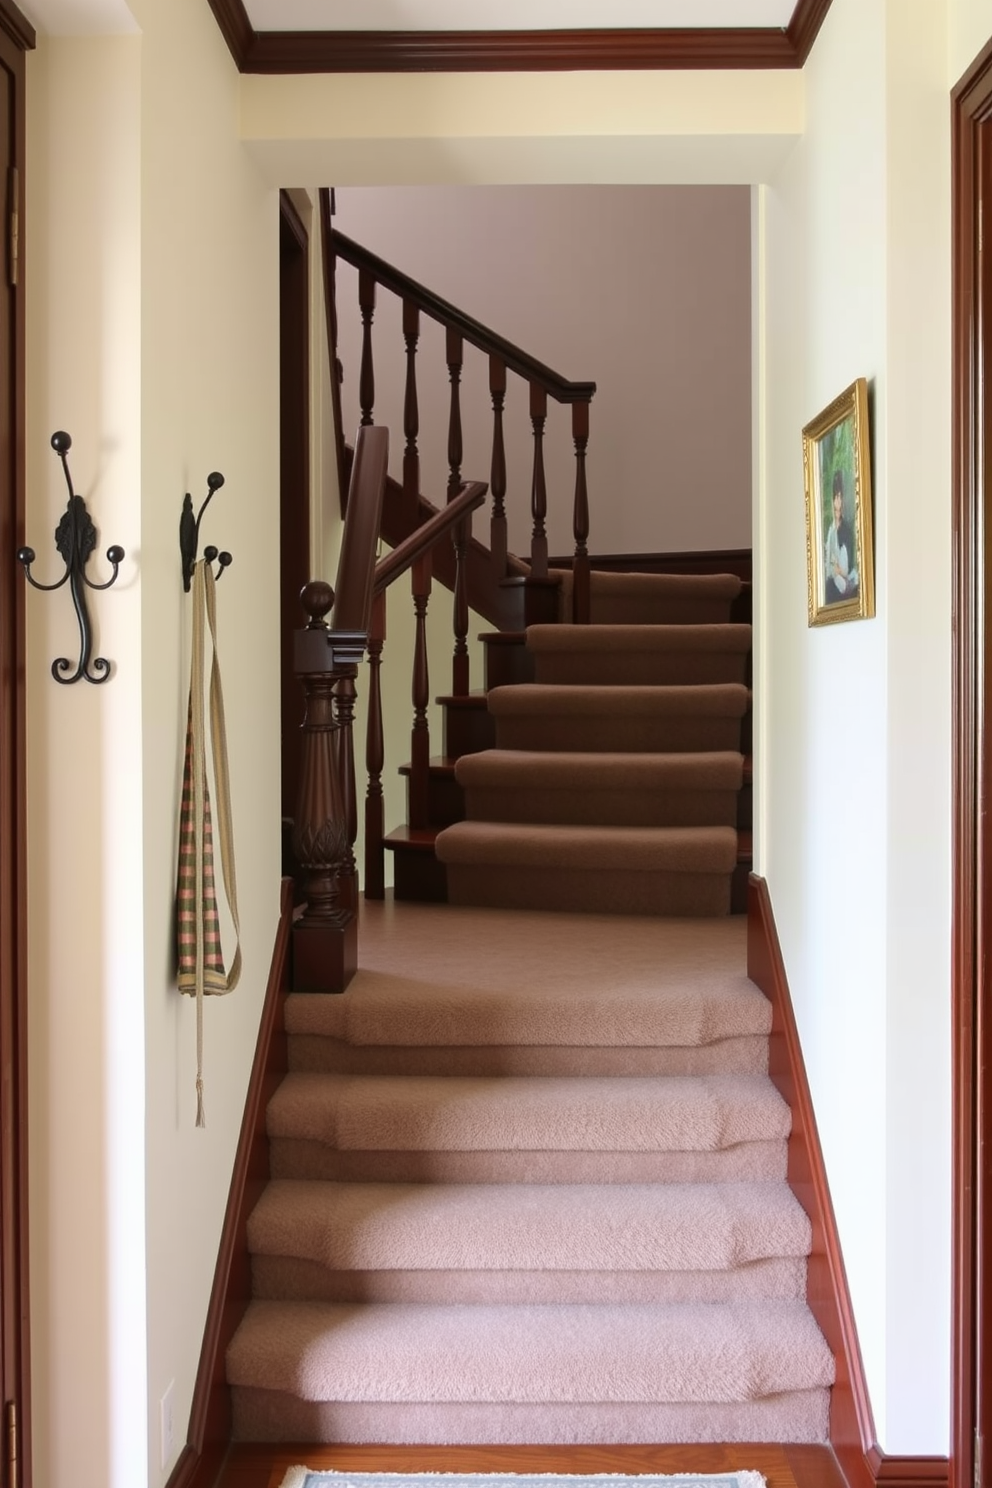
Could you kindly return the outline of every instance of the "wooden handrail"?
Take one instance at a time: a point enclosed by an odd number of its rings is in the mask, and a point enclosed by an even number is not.
[[[596,391],[596,383],[569,381],[518,347],[398,269],[338,231],[332,230],[334,254],[369,275],[377,282],[416,306],[424,313],[487,354],[498,356],[506,366],[532,383],[538,384],[559,403],[568,404],[590,401]]]
[[[484,503],[488,490],[487,483],[470,482],[463,485],[459,495],[421,526],[376,565],[373,580],[373,593],[378,595],[412,566],[417,559],[430,550],[445,533],[451,531],[471,512]]]
[[[376,553],[380,533],[383,499],[388,467],[388,428],[370,426],[359,428],[351,474],[350,492],[340,552],[331,627],[338,631],[368,631],[372,604]]]

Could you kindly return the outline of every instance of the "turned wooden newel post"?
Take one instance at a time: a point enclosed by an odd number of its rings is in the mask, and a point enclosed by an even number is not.
[[[310,623],[294,635],[294,664],[305,694],[305,715],[301,730],[300,779],[292,842],[294,854],[303,872],[305,907],[293,928],[293,990],[313,992],[342,992],[357,969],[357,921],[353,909],[340,895],[347,882],[349,855],[349,794],[340,772],[349,753],[341,738],[342,723],[334,703],[337,684],[355,677],[368,637],[362,632],[329,631],[324,618],[334,602],[332,586],[318,581],[304,587],[301,598]]]

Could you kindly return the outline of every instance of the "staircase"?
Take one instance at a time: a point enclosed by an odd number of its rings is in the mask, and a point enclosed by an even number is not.
[[[532,625],[521,636],[490,636],[490,651],[503,675],[517,673],[535,680],[494,686],[485,697],[440,699],[448,710],[447,757],[434,762],[429,817],[416,835],[402,828],[385,840],[397,857],[396,889],[400,898],[450,899],[453,903],[557,910],[707,916],[743,909],[750,858],[751,791],[749,711],[750,625],[740,619],[751,596],[736,575],[601,574],[591,574],[590,625]],[[466,736],[465,712],[474,723],[475,736]]]
[[[362,424],[372,423],[371,325],[377,283],[403,296],[408,371],[403,486],[387,487],[384,521],[399,549],[376,567],[372,582],[422,530],[414,364],[421,307],[444,323],[451,388],[449,514],[462,488],[458,394],[463,338],[488,351],[494,414],[491,545],[487,554],[453,520],[454,545],[412,558],[416,635],[409,824],[392,835],[396,893],[381,900],[382,733],[378,686],[385,611],[372,609],[365,882],[358,971],[343,997],[295,993],[284,1002],[288,1071],[266,1107],[269,1180],[248,1221],[253,1297],[226,1353],[235,1438],[241,1441],[460,1444],[826,1442],[835,1361],[805,1301],[811,1222],[786,1182],[791,1111],[768,1076],[771,1005],[745,975],[744,886],[750,852],[749,588],[733,575],[603,574],[589,571],[584,462],[592,384],[569,384],[344,239],[338,249],[358,267],[363,326]],[[501,409],[508,368],[529,379],[535,450],[530,564],[507,554]],[[577,466],[572,569],[554,571],[544,533],[543,430],[547,395],[571,405]],[[425,620],[431,573],[445,555],[455,596],[453,688],[445,702],[445,755],[429,760]],[[486,616],[502,630],[487,638],[487,692],[470,693],[464,644],[473,564]],[[331,793],[315,787],[303,837],[319,838]],[[337,721],[351,720],[354,669],[343,668]],[[317,893],[319,931],[334,939],[335,898]],[[309,679],[331,705],[326,666],[311,663]],[[334,823],[357,815],[347,778]],[[320,615],[308,627],[309,653],[325,651]]]
[[[789,1110],[766,1075],[771,1007],[743,973],[744,922],[734,917],[703,921],[535,913],[387,903],[363,908],[362,966],[344,998],[293,995],[286,1002],[290,1071],[267,1108],[272,1179],[249,1220],[254,1298],[227,1354],[236,1436],[240,1440],[456,1443],[825,1441],[833,1360],[804,1301],[810,1223],[785,1182]]]

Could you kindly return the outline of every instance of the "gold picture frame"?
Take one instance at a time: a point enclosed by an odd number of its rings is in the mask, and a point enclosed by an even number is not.
[[[871,478],[867,380],[859,378],[803,429],[803,463],[806,504],[808,600],[808,624],[812,626],[875,616]]]

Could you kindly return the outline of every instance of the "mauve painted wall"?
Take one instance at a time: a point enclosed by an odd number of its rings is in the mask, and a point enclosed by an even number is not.
[[[746,187],[553,186],[344,188],[337,192],[337,227],[570,379],[596,382],[588,457],[592,552],[626,552],[751,547],[751,329],[750,190]],[[425,320],[418,355],[424,493],[441,494],[446,480],[448,381],[442,333]],[[401,473],[404,350],[397,301],[380,290],[373,329],[376,366],[375,421],[391,426],[394,475]],[[506,406],[511,546],[525,552],[529,538],[531,440],[526,386],[511,374]],[[548,529],[552,552],[571,551],[574,469],[569,410],[550,405],[545,440],[549,498]],[[462,384],[465,477],[489,479],[492,430],[486,358],[468,346]],[[345,369],[343,416],[348,434],[358,423],[360,332],[355,271],[342,263],[338,283],[340,341]]]

